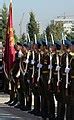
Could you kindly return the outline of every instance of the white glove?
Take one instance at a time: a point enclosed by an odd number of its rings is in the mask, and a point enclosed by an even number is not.
[[[48,69],[52,69],[52,65],[48,65]]]
[[[27,80],[28,83],[30,83],[30,80]]]
[[[22,51],[20,50],[18,54],[18,56],[20,59],[23,55]]]
[[[69,73],[70,70],[71,69],[66,67],[65,69],[65,73]]]
[[[38,63],[37,66],[37,68],[42,68],[42,64]]]
[[[34,65],[35,61],[33,60],[31,60],[31,64]]]
[[[60,66],[56,66],[56,71],[59,71],[60,70]]]
[[[19,69],[16,75],[17,79],[20,75],[20,71]]]
[[[27,65],[29,62],[29,60],[27,58],[25,62]]]

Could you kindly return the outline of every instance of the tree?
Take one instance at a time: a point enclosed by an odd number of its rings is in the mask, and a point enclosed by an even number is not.
[[[24,32],[22,35],[22,42],[23,44],[26,40],[26,36]]]
[[[67,34],[67,39],[72,40],[74,40],[74,33],[71,32],[70,34]]]
[[[46,32],[47,40],[50,41],[51,37],[50,38],[51,30],[50,25],[48,25],[46,29]]]
[[[23,44],[25,43],[23,42],[27,42],[27,39],[25,33],[23,33],[19,41]]]
[[[56,22],[54,26],[54,38],[55,40],[59,40],[62,39],[62,32],[64,32],[63,23],[64,22],[59,21],[61,22]]]
[[[28,31],[31,41],[34,41],[34,35],[35,33],[38,39],[39,36],[39,24],[36,22],[35,17],[33,13],[34,12],[30,12],[30,20],[28,24]]]
[[[14,29],[13,33],[14,31],[14,40],[16,44],[18,40],[18,36],[16,34]]]
[[[51,40],[50,34],[52,33],[54,38],[54,40],[58,40],[62,39],[62,33],[64,30],[63,26],[63,22],[59,21],[61,22],[56,22],[55,24],[51,23],[51,24],[47,26],[46,31],[48,41],[49,40]]]
[[[7,8],[5,3],[3,4],[2,13],[2,34],[3,42],[5,42],[5,37],[7,24]]]

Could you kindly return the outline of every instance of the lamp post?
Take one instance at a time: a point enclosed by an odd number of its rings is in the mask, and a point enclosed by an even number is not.
[[[25,12],[24,14],[23,12],[22,17],[19,24],[20,30],[20,39],[22,35],[22,24]]]

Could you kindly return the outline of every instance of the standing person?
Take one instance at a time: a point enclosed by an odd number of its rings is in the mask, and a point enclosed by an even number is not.
[[[68,96],[67,109],[66,116],[66,120],[74,120],[74,42],[73,40],[71,45],[70,49],[71,47],[71,52],[69,53],[70,55],[70,75],[69,73],[70,76],[69,77],[70,89],[68,89]]]
[[[20,102],[21,104],[20,109],[26,111],[26,110],[30,110],[31,109],[31,105],[30,96],[29,95],[31,94],[29,94],[31,90],[30,89],[30,78],[28,77],[30,73],[29,72],[29,63],[30,65],[29,61],[30,63],[30,58],[31,52],[28,45],[26,44],[23,45],[22,53],[23,51],[23,55],[21,59],[20,66],[21,75],[20,76]],[[26,99],[26,104],[25,102]]]
[[[26,74],[27,70],[25,73],[26,62],[24,61],[26,61],[27,47],[28,47],[26,43],[22,46],[22,51],[23,55],[21,56],[20,63],[20,73],[19,82],[20,86],[19,91],[19,96],[20,106],[19,106],[21,110],[25,110],[26,109],[25,106],[25,101],[26,91],[26,86],[27,88],[26,83],[27,79],[26,81],[26,76],[27,72]]]
[[[6,75],[5,74],[4,65],[5,67],[4,58],[5,46],[4,44],[3,47],[2,52],[2,56],[3,68],[3,73],[4,85],[4,93],[9,93],[9,80],[8,82]]]
[[[22,50],[21,52],[22,46],[22,44],[18,42],[17,43],[15,46],[16,51],[15,55],[15,59],[13,67],[11,71],[11,75],[13,79],[11,82],[11,92],[10,97],[14,99],[13,100],[11,103],[8,104],[11,105],[11,106],[16,104],[18,101],[18,94],[19,96],[18,92],[19,90],[18,85],[20,74],[20,65],[19,67],[20,63],[20,61],[22,54]],[[14,96],[14,97],[13,98],[13,96]]]
[[[36,114],[35,115],[40,115],[40,91],[39,91],[39,85],[37,80],[37,78],[40,77],[38,75],[39,68],[37,67],[37,65],[39,61],[40,47],[41,47],[41,44],[38,41],[37,44],[34,45],[34,49],[33,50],[34,50],[34,56],[36,57],[34,58],[34,68],[33,69],[34,69],[34,76],[32,77],[32,91],[34,96],[34,109],[30,113]],[[33,73],[32,73],[33,74]],[[34,78],[33,78],[34,77]]]
[[[32,72],[33,68],[31,63],[32,57],[32,53],[31,49],[27,49],[26,62],[26,67],[25,67],[27,72],[26,73],[26,77],[23,78],[26,80],[26,110],[31,110],[31,109],[32,105],[31,107],[32,103],[32,94],[31,90],[32,78]]]
[[[48,83],[49,79],[49,71],[48,66],[50,65],[50,61],[49,52],[46,44],[43,42],[43,47],[44,45],[43,50],[43,54],[41,56],[41,61],[42,65],[41,72],[41,106],[42,116],[45,120],[48,116],[49,120],[54,120],[55,118],[55,108],[53,95],[53,91],[48,88],[49,87]]]
[[[57,88],[58,76],[58,70],[56,70],[57,66],[58,66],[59,68],[60,64],[60,59],[58,52],[57,54],[57,46],[54,44],[51,45],[52,61],[52,85],[53,99],[53,106],[51,110],[54,112],[52,113],[55,113],[55,106],[54,97],[55,95],[55,99],[58,100],[57,92]],[[57,55],[58,57],[58,62],[59,64],[57,65]],[[60,75],[60,72],[59,73]],[[56,115],[54,115],[54,116],[55,116]]]
[[[60,120],[64,120],[65,114],[65,106],[67,101],[65,100],[67,100],[66,91],[66,59],[68,54],[69,60],[70,62],[69,50],[68,52],[69,45],[67,43],[63,43],[65,44],[62,44],[61,49],[62,47],[62,55],[60,57],[60,77],[61,75],[60,84],[61,82],[60,87],[60,91],[58,95],[57,106],[57,118],[55,119]],[[67,41],[66,40],[66,42],[67,42]]]

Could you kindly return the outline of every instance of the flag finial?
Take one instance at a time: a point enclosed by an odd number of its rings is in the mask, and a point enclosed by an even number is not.
[[[54,45],[54,41],[52,33],[51,34],[51,38],[53,46]]]
[[[12,0],[10,0],[10,3],[12,3]]]

